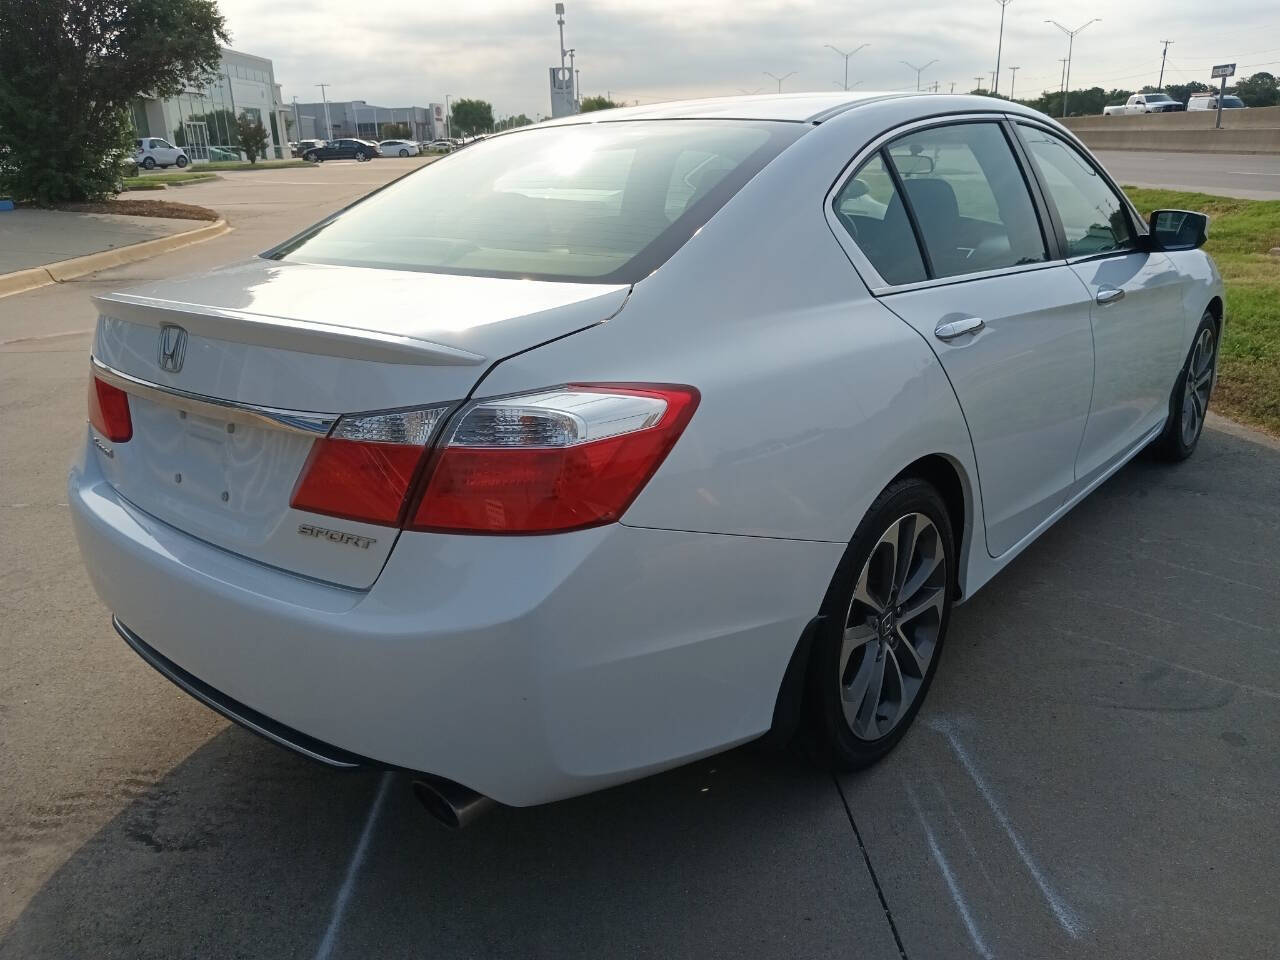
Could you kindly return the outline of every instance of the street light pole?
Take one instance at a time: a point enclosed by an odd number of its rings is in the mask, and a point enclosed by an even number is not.
[[[995,76],[995,80],[992,91],[993,94],[998,94],[998,77],[1000,69],[1002,50],[1002,45],[1003,27],[1005,16],[1005,9],[1012,0],[994,0],[1001,6],[1000,24],[998,38],[997,58]]]
[[[915,71],[917,76],[916,89],[918,92],[920,89],[920,79],[922,72],[930,66],[938,62],[938,60],[934,59],[922,66],[918,67],[904,60],[899,61]]]
[[[451,124],[450,94],[446,94],[446,113],[445,117],[446,131],[446,139],[452,139]]]
[[[1051,19],[1044,21],[1054,25],[1069,37],[1068,55],[1066,60],[1063,84],[1063,99],[1062,118],[1067,117],[1067,106],[1069,94],[1069,81],[1073,50],[1074,37],[1095,22],[1100,22],[1101,18],[1094,18],[1074,30],[1069,29],[1057,21]]]
[[[300,118],[299,114],[297,97],[295,94],[292,98],[293,109],[296,131],[295,140],[302,140],[301,131]]]
[[[1010,101],[1014,99],[1014,93],[1016,77],[1016,73],[1020,68],[1020,66],[1012,66],[1007,68],[1011,74],[1009,97]]]
[[[322,90],[322,97],[324,104],[324,110],[326,126],[326,131],[324,139],[327,141],[332,138],[332,127],[327,98],[327,87],[329,84],[321,83],[316,85]]]
[[[782,91],[782,85],[785,80],[791,76],[795,75],[796,71],[789,72],[780,77],[766,71],[764,75],[769,77],[777,82],[777,91],[780,95]]]
[[[847,92],[849,88],[848,81],[848,66],[850,57],[862,49],[869,45],[869,43],[863,43],[851,51],[847,52],[841,50],[830,44],[823,45],[844,58],[844,88]]]
[[[1158,91],[1163,89],[1163,77],[1167,56],[1167,47],[1175,41],[1169,40],[1160,40],[1163,45],[1160,75],[1157,87]]]

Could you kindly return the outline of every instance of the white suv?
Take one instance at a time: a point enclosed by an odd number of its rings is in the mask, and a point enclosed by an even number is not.
[[[162,138],[152,138],[135,139],[135,152],[134,157],[139,166],[149,170],[157,167],[166,168],[173,165],[183,169],[190,162],[183,148],[175,147]]]

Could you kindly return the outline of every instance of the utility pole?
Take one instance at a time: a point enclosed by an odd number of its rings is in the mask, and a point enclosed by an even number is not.
[[[930,66],[938,62],[935,58],[922,66],[918,67],[904,60],[899,61],[916,72],[916,90],[920,91],[920,79],[922,72]]]
[[[1163,89],[1163,77],[1167,56],[1167,47],[1175,41],[1169,40],[1159,40],[1163,45],[1160,75],[1157,87],[1158,91]]]
[[[978,93],[982,93],[982,84],[986,78],[981,76],[975,76],[976,85],[976,89]]]
[[[1020,68],[1020,66],[1012,66],[1007,68],[1011,74],[1009,94],[1009,99],[1014,100],[1014,92],[1016,77],[1016,73]]]
[[[446,139],[452,139],[451,122],[450,94],[445,95],[446,101],[445,124],[446,126]]]
[[[565,8],[563,3],[556,3],[555,9],[559,31],[559,42],[561,54],[561,67],[562,71],[566,68],[565,60],[568,52],[565,48],[564,43],[564,12]]]
[[[766,71],[763,74],[777,82],[777,91],[780,95],[782,91],[782,85],[785,80],[791,76],[795,75],[796,71],[789,72],[780,77]]]
[[[327,86],[330,84],[321,83],[316,85],[322,90],[322,97],[324,104],[324,110],[326,127],[325,138],[326,141],[332,138],[332,127],[327,98]]]
[[[953,81],[951,82],[950,83],[950,93],[954,95],[955,82]]]
[[[847,91],[849,89],[848,80],[848,66],[850,57],[862,49],[869,45],[869,43],[864,43],[848,52],[841,50],[830,44],[824,44],[827,48],[831,49],[844,58],[844,80],[843,89]]]
[[[1062,118],[1067,117],[1067,105],[1069,93],[1069,81],[1073,50],[1074,37],[1095,22],[1100,22],[1100,18],[1093,18],[1074,30],[1069,29],[1057,21],[1051,19],[1044,21],[1054,25],[1069,37],[1068,55],[1066,60],[1063,84],[1063,101]]]
[[[995,74],[996,80],[992,90],[993,94],[998,94],[998,77],[1000,70],[1002,47],[1003,27],[1005,15],[1005,7],[1013,0],[994,0],[1001,6],[1000,24],[998,38],[997,58]]]
[[[295,94],[292,98],[293,111],[296,131],[295,140],[302,140],[300,120],[297,97]]]

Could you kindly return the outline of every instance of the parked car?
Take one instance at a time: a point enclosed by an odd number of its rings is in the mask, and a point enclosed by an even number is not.
[[[1209,110],[1216,111],[1218,107],[1218,94],[1212,93],[1191,94],[1186,107],[1187,111],[1204,111]],[[1247,105],[1237,96],[1230,94],[1222,96],[1222,109],[1247,109]]]
[[[1016,103],[975,96],[813,94],[667,103],[572,117],[500,134],[392,183],[265,254],[206,273],[98,297],[86,437],[69,478],[69,508],[90,576],[127,644],[194,697],[272,740],[333,766],[412,770],[418,796],[442,820],[462,824],[493,799],[520,807],[600,789],[758,738],[807,738],[839,768],[861,767],[887,754],[915,718],[938,667],[951,613],[1106,479],[1146,447],[1174,461],[1192,455],[1204,426],[1223,323],[1223,290],[1198,212],[1158,210],[1145,221],[1086,147],[1063,125]]]
[[[362,162],[381,156],[378,144],[368,140],[349,138],[343,138],[324,142],[320,146],[311,147],[303,152],[302,159],[312,162],[319,162],[336,159],[355,159]]]
[[[298,141],[295,145],[292,145],[292,155],[296,158],[302,158],[307,151],[324,145],[325,141],[317,139],[306,139]]]
[[[1185,110],[1184,105],[1163,93],[1148,93],[1131,95],[1125,104],[1104,107],[1103,114],[1108,116],[1153,113],[1175,112]]]
[[[173,166],[184,168],[188,165],[189,159],[184,149],[174,146],[162,138],[150,137],[134,140],[135,147],[134,158],[140,167],[150,170],[158,166],[162,168]]]
[[[419,145],[413,141],[392,139],[383,141],[378,144],[382,156],[397,156],[402,157],[417,156],[420,152]]]
[[[423,145],[424,150],[440,152],[450,152],[457,147],[452,140],[444,139],[437,139]]]

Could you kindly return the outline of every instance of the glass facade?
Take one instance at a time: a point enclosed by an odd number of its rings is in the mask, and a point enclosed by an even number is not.
[[[220,73],[204,86],[188,88],[178,95],[161,101],[142,101],[135,104],[132,112],[137,135],[163,137],[177,146],[186,148],[192,162],[242,160],[236,129],[236,116],[246,114],[263,123],[270,139],[269,154],[281,159],[286,155],[275,120],[272,71],[237,62],[238,55],[228,50],[220,67]]]

